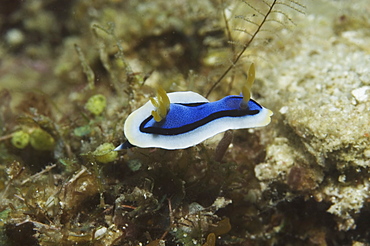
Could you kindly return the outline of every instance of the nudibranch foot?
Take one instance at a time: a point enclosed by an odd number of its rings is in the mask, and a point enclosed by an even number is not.
[[[125,142],[116,147],[113,151],[118,151],[131,148],[133,147],[137,147],[133,145],[128,141]]]

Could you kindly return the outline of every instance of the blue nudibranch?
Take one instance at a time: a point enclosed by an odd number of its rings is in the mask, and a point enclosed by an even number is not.
[[[228,96],[218,101],[210,102],[202,96],[194,92],[189,91],[185,92],[176,92],[166,94],[164,90],[158,90],[158,99],[154,100],[153,98],[140,108],[129,115],[124,125],[124,132],[128,141],[120,145],[115,150],[123,149],[135,146],[145,148],[154,147],[166,149],[184,149],[196,145],[217,134],[230,129],[237,129],[259,127],[269,124],[271,120],[270,117],[273,113],[250,98],[250,88],[254,79],[254,68],[252,65],[248,75],[247,86],[243,90],[244,97],[236,95]]]

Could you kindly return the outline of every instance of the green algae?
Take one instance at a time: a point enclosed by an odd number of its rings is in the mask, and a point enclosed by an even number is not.
[[[30,135],[30,144],[34,149],[39,150],[43,150],[41,151],[48,150],[53,150],[55,145],[55,141],[53,137],[47,132],[41,129],[36,129],[32,131]]]
[[[113,151],[115,147],[112,143],[104,143],[100,145],[96,148],[96,149],[92,154],[98,162],[105,163],[112,162],[117,159],[118,153],[117,151]]]
[[[21,130],[16,132],[12,135],[11,143],[17,148],[22,149],[26,147],[29,144],[30,136],[28,133]]]
[[[90,112],[96,116],[102,114],[105,109],[107,105],[105,96],[100,94],[98,94],[89,98],[85,105],[85,108]]]

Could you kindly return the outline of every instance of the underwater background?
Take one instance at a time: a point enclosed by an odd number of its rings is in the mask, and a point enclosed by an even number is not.
[[[341,0],[204,0],[200,1],[76,0],[1,0],[0,16],[0,245],[203,245],[370,245],[370,173],[370,18],[370,2],[366,0],[349,1]],[[152,98],[159,86],[168,92],[193,91],[214,102],[228,95],[239,95],[246,80],[246,74],[252,62],[256,68],[256,77],[251,96],[275,114],[267,127],[229,131],[193,147],[181,150],[167,150],[156,148],[134,148],[118,152],[112,150],[125,140],[123,125],[128,115]]]

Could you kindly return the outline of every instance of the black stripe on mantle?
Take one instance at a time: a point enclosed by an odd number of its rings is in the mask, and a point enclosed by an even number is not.
[[[204,118],[189,124],[185,125],[181,127],[173,128],[148,127],[147,128],[143,127],[154,117],[150,116],[143,121],[140,125],[139,130],[144,133],[156,134],[161,135],[178,135],[186,133],[194,130],[199,127],[203,126],[212,121],[218,119],[225,117],[239,117],[249,115],[254,115],[259,114],[260,110],[239,109],[237,110],[228,110],[216,112],[211,114]],[[188,106],[187,104],[183,104],[181,105]],[[258,103],[255,104],[259,105]],[[195,105],[190,105],[193,106]]]

